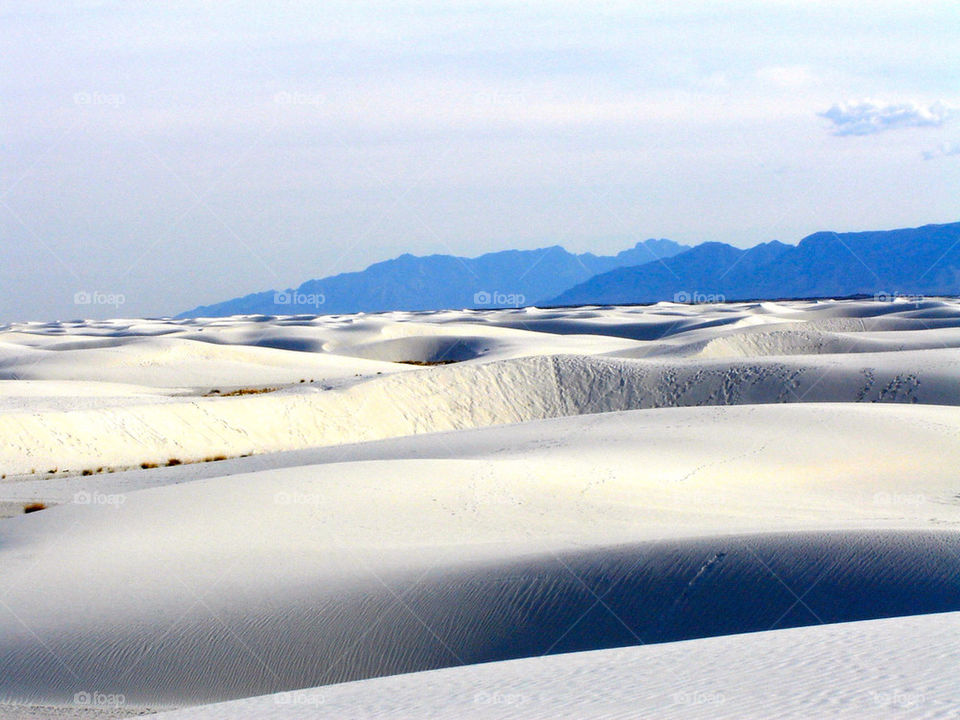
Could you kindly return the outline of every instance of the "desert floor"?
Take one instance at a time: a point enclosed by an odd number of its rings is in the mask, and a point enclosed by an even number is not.
[[[312,316],[21,323],[0,327],[0,718],[116,718],[157,711],[170,720],[227,718],[560,717],[955,717],[960,699],[960,439],[960,301],[930,298],[922,302],[827,301]]]

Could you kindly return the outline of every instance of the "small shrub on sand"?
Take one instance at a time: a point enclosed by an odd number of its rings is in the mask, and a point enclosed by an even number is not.
[[[166,464],[168,467],[180,465],[183,464],[181,460],[177,458],[169,458]]]
[[[276,391],[279,388],[271,387],[267,387],[263,388],[243,388],[221,394],[221,397],[231,397],[248,395],[268,393]]]
[[[81,473],[82,476],[89,476],[93,474],[93,471],[90,469],[84,469]]]
[[[45,503],[39,502],[32,502],[25,505],[23,510],[25,514],[35,512],[46,509]]]
[[[212,390],[206,393],[206,397],[210,397],[214,396],[221,397],[232,397],[258,394],[274,392],[280,388],[274,387],[266,387],[262,388],[241,388],[226,392],[222,392],[217,389]]]
[[[227,457],[221,454],[222,455],[209,456],[204,458],[202,462],[209,462],[222,461],[227,459]]]
[[[143,469],[149,469],[156,468],[158,467],[157,463],[148,462],[144,462],[139,466]]]

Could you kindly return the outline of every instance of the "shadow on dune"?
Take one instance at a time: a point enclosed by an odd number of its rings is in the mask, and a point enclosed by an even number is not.
[[[635,323],[623,322],[609,324],[571,319],[566,313],[558,315],[556,319],[538,317],[532,318],[499,320],[492,324],[501,327],[560,335],[574,335],[579,334],[615,337],[631,340],[648,341],[661,340],[681,333],[714,327],[720,327],[736,323],[742,318],[736,317],[703,319],[678,313],[663,311],[655,321],[639,322]],[[466,320],[480,322],[474,318]]]
[[[76,691],[122,692],[130,703],[183,705],[462,664],[817,624],[960,610],[960,535],[944,532],[874,531],[756,535],[668,541],[597,550],[541,555],[508,562],[425,568],[360,580],[336,589],[320,582],[294,588],[275,588],[268,595],[208,596],[203,607],[184,614],[173,627],[151,627],[147,615],[135,623],[87,629],[80,635],[49,629],[39,638],[20,633],[0,637],[1,696],[68,702]]]

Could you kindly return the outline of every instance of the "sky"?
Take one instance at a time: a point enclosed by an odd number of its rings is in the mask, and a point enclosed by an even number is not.
[[[569,250],[611,254],[652,236],[693,244],[714,239],[742,247],[774,239],[792,243],[817,230],[886,229],[960,220],[960,10],[951,2],[582,2],[235,2],[2,0],[0,9],[0,322],[122,316],[161,316],[256,291],[292,287],[308,279],[354,270],[403,253],[476,255],[494,250],[562,245]]]

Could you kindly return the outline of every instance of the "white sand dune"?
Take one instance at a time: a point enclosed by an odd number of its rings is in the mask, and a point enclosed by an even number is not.
[[[920,302],[747,303],[704,307],[663,303],[650,307],[21,324],[0,329],[0,503],[9,514],[32,500],[56,507],[0,520],[0,702],[75,708],[77,694],[124,696],[124,708],[184,706],[324,685],[341,716],[496,716],[526,709],[469,705],[434,691],[446,674],[362,680],[413,672],[447,672],[451,689],[469,682],[467,669],[437,669],[481,662],[492,679],[520,666],[507,660],[562,653],[529,662],[515,686],[541,694],[544,704],[530,716],[617,716],[632,702],[655,717],[684,714],[663,699],[685,687],[659,677],[649,693],[609,664],[635,672],[649,658],[685,658],[695,677],[726,679],[739,699],[723,707],[728,716],[764,716],[761,662],[743,655],[777,656],[766,676],[774,683],[791,663],[808,673],[796,641],[841,664],[843,640],[913,664],[906,689],[944,666],[941,651],[894,653],[894,643],[923,614],[960,611],[960,304],[949,299]],[[803,698],[851,715],[868,715],[869,662],[841,685],[819,693],[805,684],[783,707],[797,713]],[[564,675],[607,675],[622,692],[610,707],[597,697],[580,710],[563,683]],[[243,717],[300,717],[296,703],[280,706],[274,697],[232,707]],[[736,653],[751,676],[737,681],[717,659],[720,651]],[[268,390],[234,397],[209,397],[210,390]],[[191,464],[135,470],[173,457]],[[927,697],[953,697],[932,679]]]
[[[172,457],[192,461],[210,454],[241,455],[536,420],[545,418],[642,408],[796,402],[891,402],[960,405],[960,384],[957,379],[960,349],[700,361],[627,360],[585,356],[544,356],[409,371],[329,390],[310,384],[252,397],[195,397],[177,402],[66,411],[0,413],[0,432],[7,442],[0,450],[0,465],[9,475],[56,469],[74,471],[104,466],[135,466],[143,462],[160,463]]]
[[[950,408],[914,406],[755,406],[734,408],[694,408],[579,417],[447,436],[456,460],[411,459],[431,438],[409,438],[372,452],[401,459],[356,460],[216,477],[112,497],[104,492],[43,513],[5,521],[0,536],[5,574],[0,583],[7,633],[0,661],[9,673],[7,692],[18,698],[60,703],[91,686],[148,705],[179,705],[454,664],[615,645],[685,638],[803,624],[960,609],[957,484],[957,414]],[[948,451],[912,473],[916,455],[893,450],[881,455],[870,449],[893,430],[916,443],[913,452]],[[563,631],[602,596],[620,621],[597,608],[569,634]],[[858,427],[858,444],[837,436],[843,427]],[[816,580],[805,609],[794,600]]]
[[[960,659],[960,612],[819,626],[493,663],[394,676],[249,699],[161,714],[157,720],[291,720],[347,717],[360,719],[415,718],[694,718],[738,720],[747,717],[809,718],[954,717],[960,698],[960,687],[952,674]]]
[[[95,346],[63,342],[11,349],[9,345],[0,352],[0,377],[7,379],[32,379],[142,384],[183,392],[190,390],[231,389],[236,387],[296,383],[302,378],[325,378],[332,381],[366,375],[392,368],[381,363],[349,360],[321,353],[294,352],[266,347],[230,345],[167,337],[126,336],[99,341]]]
[[[674,537],[669,526],[632,519],[618,496],[575,502],[582,488],[549,481],[531,482],[515,506],[477,503],[474,488],[458,479],[457,461],[403,461],[395,469],[364,462],[237,477],[226,494],[220,481],[210,480],[130,494],[120,506],[65,506],[6,523],[0,542],[4,558],[2,636],[5,695],[19,700],[66,704],[79,692],[123,693],[128,702],[154,706],[189,704],[401,672],[543,654],[813,624],[960,609],[960,536],[946,530],[873,530],[786,532],[732,535],[715,531],[707,538]],[[687,519],[674,518],[681,535],[692,533],[705,510],[688,505]],[[753,526],[798,526],[766,516]],[[402,498],[392,498],[386,485],[404,483]],[[631,535],[656,539],[624,544]]]
[[[33,380],[0,380],[0,413],[82,410],[171,402],[176,400],[165,391],[145,386],[103,382]]]
[[[807,491],[815,486],[852,521],[863,507],[870,523],[884,518],[916,523],[927,519],[942,526],[960,522],[955,499],[960,458],[960,415],[954,407],[894,404],[833,404],[805,403],[658,409],[587,415],[463,431],[416,435],[373,442],[338,445],[233,458],[224,461],[86,476],[44,475],[0,483],[0,499],[20,503],[37,499],[52,504],[71,503],[77,493],[110,495],[210,478],[227,478],[253,472],[334,463],[428,459],[470,460],[489,464],[502,474],[508,460],[518,462],[520,474],[530,465],[548,467],[558,477],[591,478],[629,490],[642,478],[653,479],[643,490],[645,502],[669,524],[677,511],[672,504],[695,500],[698,506],[735,509],[744,495],[757,503],[775,502],[778,518],[786,512],[802,513],[809,505],[813,517],[822,509]],[[501,501],[515,496],[511,478],[490,489],[476,488],[476,500]],[[697,519],[701,529],[707,517]]]

